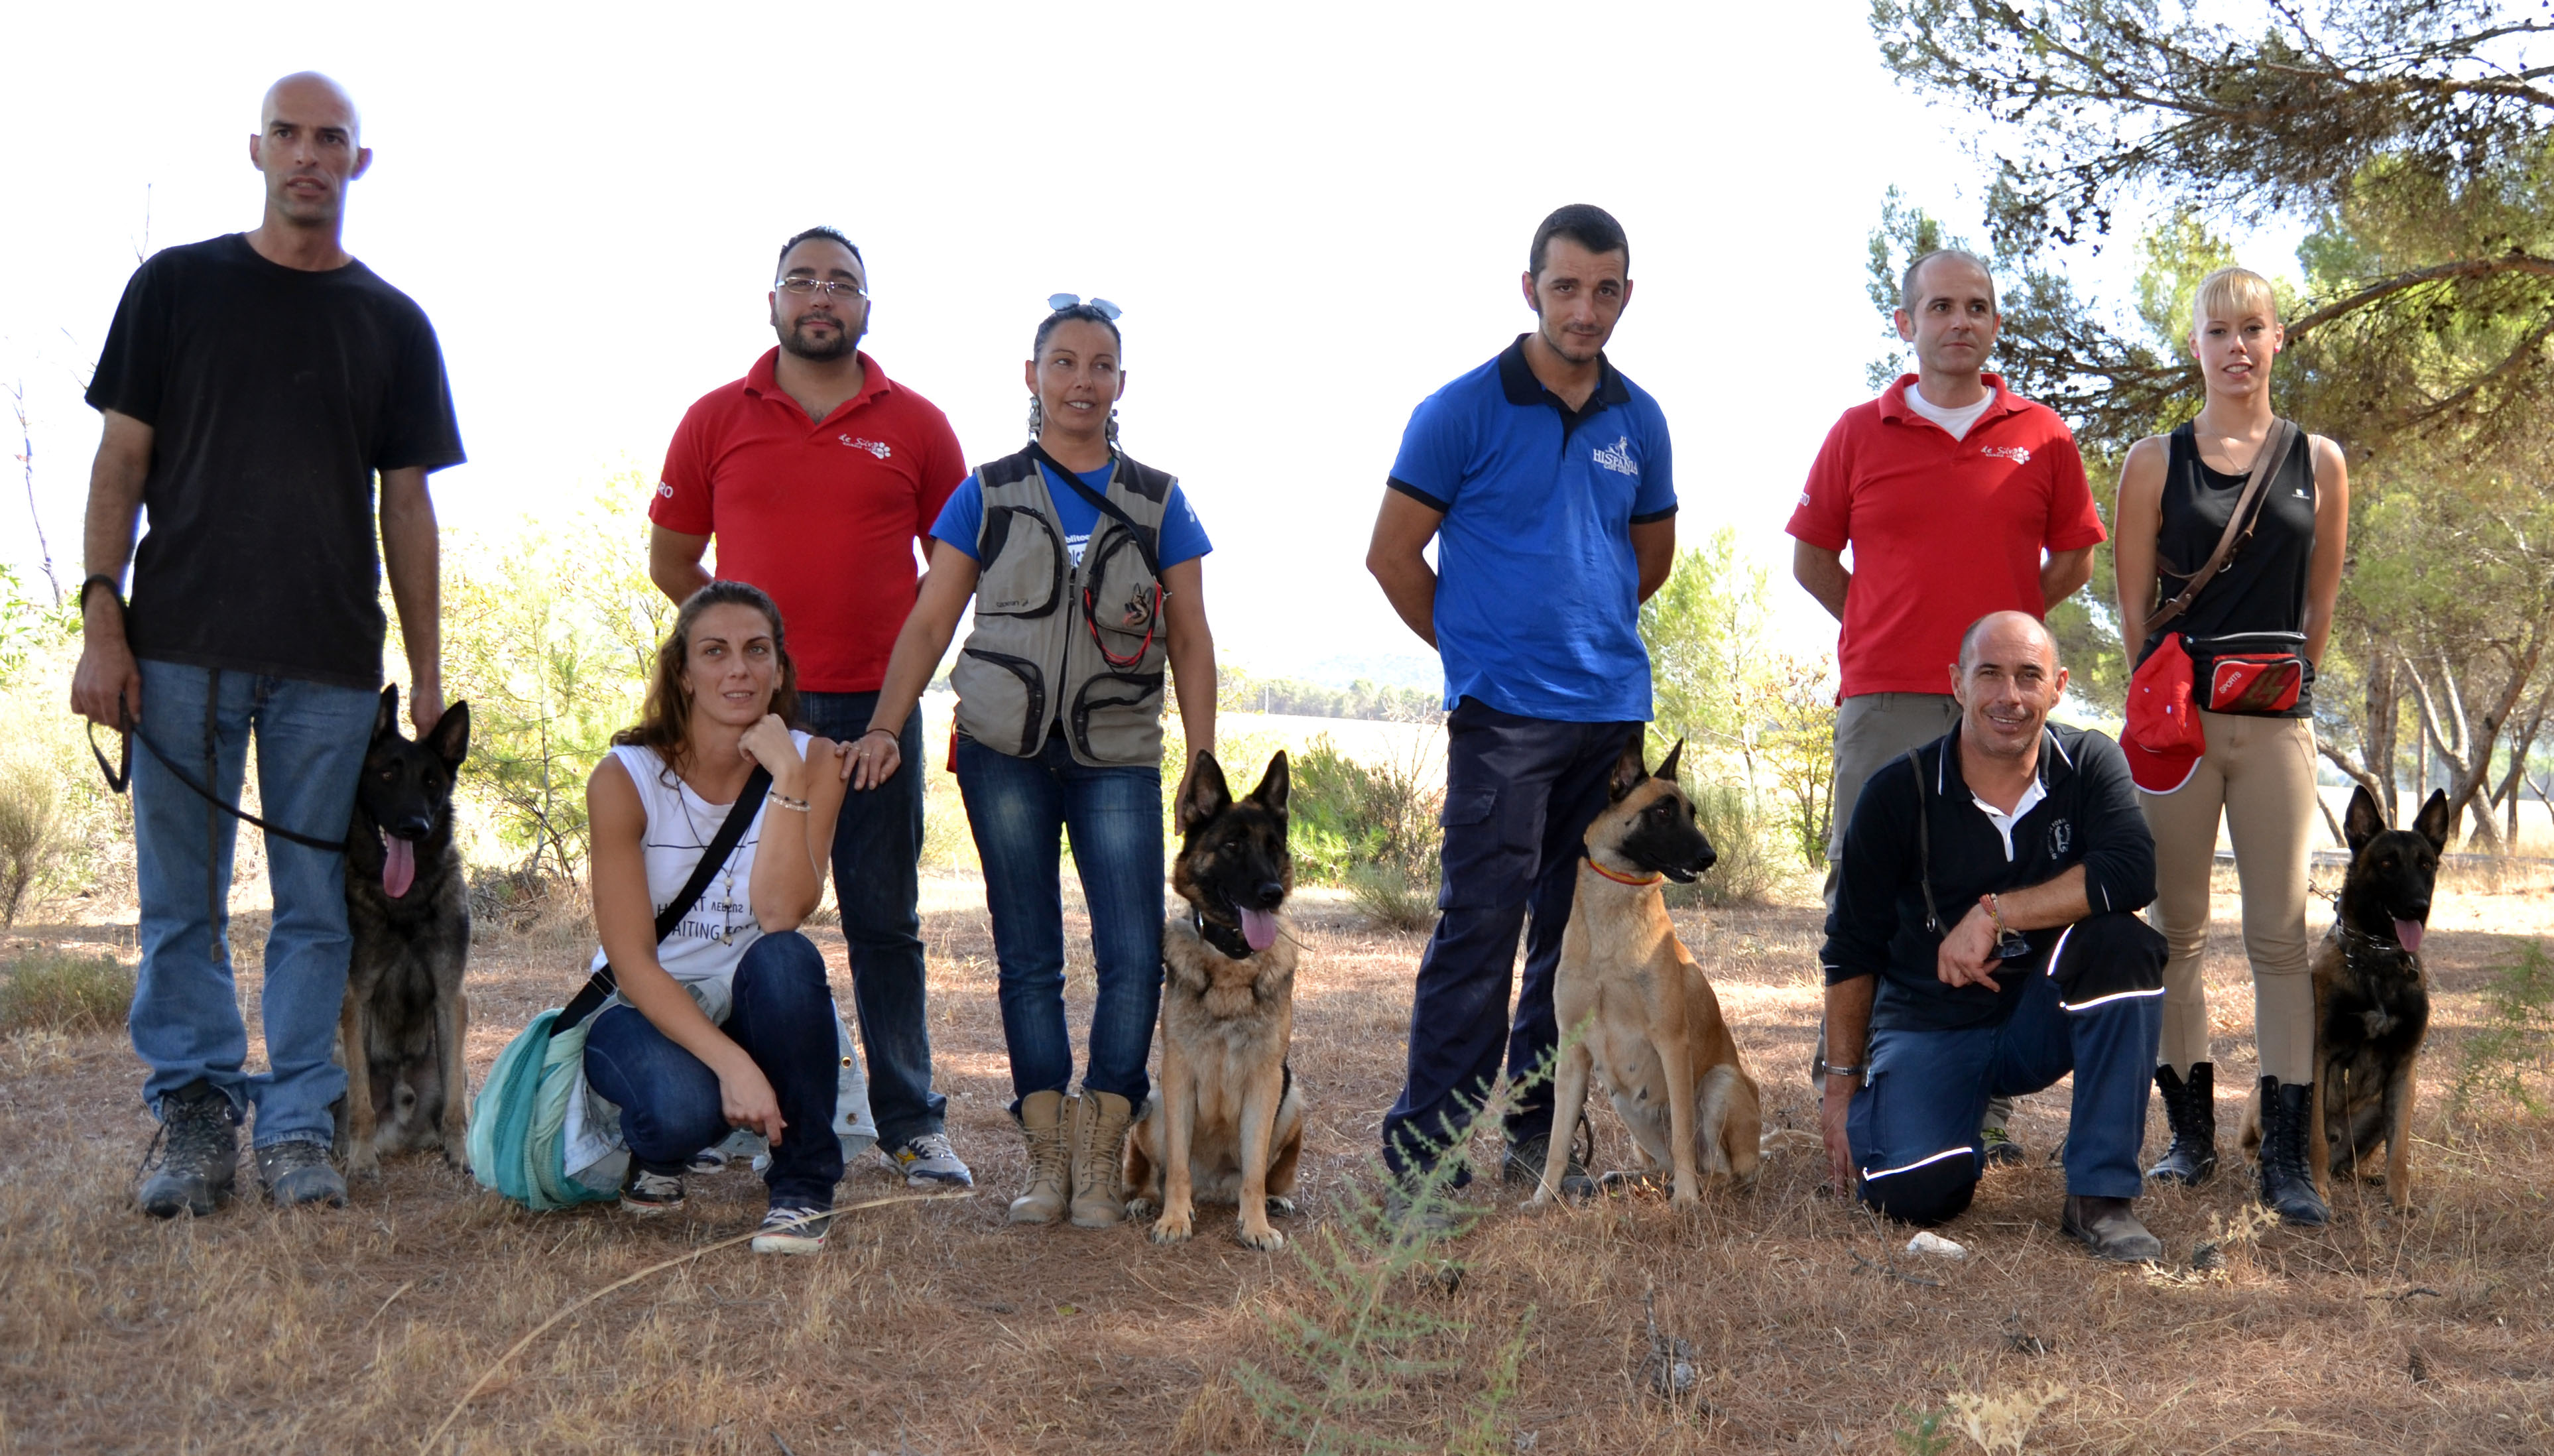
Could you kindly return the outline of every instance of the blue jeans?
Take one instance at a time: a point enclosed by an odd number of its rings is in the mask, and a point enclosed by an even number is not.
[[[832,1004],[822,954],[796,931],[762,935],[748,947],[734,974],[731,1011],[723,1029],[769,1080],[785,1127],[764,1176],[772,1206],[830,1208],[845,1167],[840,1139],[834,1132],[839,1063]],[[596,1015],[584,1054],[587,1079],[597,1093],[620,1106],[623,1134],[638,1167],[649,1172],[680,1176],[692,1155],[723,1140],[730,1133],[716,1073],[631,1006],[617,1004]]]
[[[2148,954],[2137,943],[2155,935],[2132,914],[2093,915],[2069,928],[2047,959],[2078,987],[2071,991],[2045,970],[2034,968],[2017,1009],[2004,1023],[1943,1031],[1877,1028],[1868,1039],[1868,1077],[1848,1107],[1848,1138],[1858,1170],[1861,1199],[1893,1218],[1922,1224],[1942,1222],[1967,1208],[1984,1164],[1979,1121],[1989,1098],[2038,1091],[2072,1071],[2075,1083],[2063,1157],[2069,1194],[2134,1198],[2144,1189],[2139,1158],[2162,1014],[2162,987],[2119,989],[2098,961]],[[2078,956],[2097,962],[2088,974]]]
[[[1559,1043],[1552,988],[1587,827],[1606,804],[1609,774],[1637,724],[1568,723],[1512,716],[1465,697],[1448,719],[1448,785],[1443,816],[1441,917],[1419,966],[1412,1014],[1405,1089],[1382,1123],[1386,1164],[1397,1174],[1412,1173],[1458,1149],[1504,1061],[1513,1095],[1504,1130],[1511,1143],[1548,1134],[1553,1120],[1553,1089],[1548,1076],[1518,1088],[1528,1073],[1547,1066]],[[1511,1024],[1509,1004],[1518,939],[1532,910],[1523,984]],[[1457,1186],[1469,1179],[1466,1168],[1455,1173]]]
[[[856,1014],[867,1054],[871,1098],[881,1147],[889,1149],[944,1129],[946,1097],[932,1091],[932,1062],[927,1020],[924,947],[919,935],[917,867],[923,833],[926,762],[919,710],[909,717],[897,738],[903,765],[893,777],[870,790],[847,792],[835,832],[831,865],[852,968]],[[801,724],[809,730],[847,743],[866,733],[877,693],[800,693]]]
[[[1090,912],[1098,986],[1083,1085],[1141,1104],[1150,1089],[1146,1066],[1159,1008],[1164,888],[1161,785],[1157,766],[1090,767],[1076,763],[1059,731],[1034,759],[1008,756],[962,735],[957,750],[959,781],[984,869],[998,968],[998,996],[1016,1099],[1038,1091],[1067,1089],[1074,1063],[1065,1019],[1060,836],[1068,833]]]
[[[266,840],[274,915],[265,950],[261,1009],[269,1071],[254,1076],[245,1070],[247,1039],[228,953],[227,909],[238,821],[212,808],[171,773],[154,746],[230,804],[239,804],[252,733],[257,743],[261,817],[287,830],[335,842],[345,836],[379,702],[374,692],[297,680],[144,660],[140,664],[144,713],[131,762],[142,964],[128,1027],[148,1070],[142,1095],[156,1113],[165,1095],[202,1079],[228,1098],[236,1121],[255,1105],[255,1146],[334,1141],[332,1105],[345,1091],[345,1074],[332,1058],[351,954],[341,852],[317,850],[270,835]]]

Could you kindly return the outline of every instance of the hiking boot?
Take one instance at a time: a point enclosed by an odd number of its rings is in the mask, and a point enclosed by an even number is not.
[[[2061,1223],[2062,1232],[2085,1243],[2096,1258],[2120,1262],[2144,1263],[2161,1260],[2162,1245],[2132,1212],[2130,1198],[2069,1195],[2064,1202]]]
[[[1401,1243],[1425,1243],[1451,1238],[1461,1232],[1470,1220],[1470,1211],[1451,1202],[1445,1190],[1434,1190],[1417,1198],[1397,1179],[1388,1179],[1380,1212],[1386,1235]]]
[[[143,1211],[156,1218],[171,1218],[182,1212],[195,1216],[209,1216],[232,1191],[237,1172],[238,1141],[234,1113],[228,1098],[200,1078],[164,1096],[161,1102],[161,1162],[136,1196]]]
[[[972,1171],[955,1153],[945,1135],[934,1132],[913,1138],[888,1151],[888,1158],[904,1176],[909,1187],[928,1189],[969,1188],[973,1186]]]
[[[331,1207],[344,1207],[347,1191],[343,1176],[331,1163],[326,1144],[295,1140],[254,1150],[259,1176],[271,1202],[280,1207],[294,1207],[323,1202]]]
[[[1126,1097],[1086,1087],[1075,1102],[1071,1128],[1071,1223],[1080,1228],[1104,1228],[1123,1222],[1125,1214],[1121,1179],[1123,1144],[1131,1123],[1132,1108]]]
[[[768,1210],[751,1244],[752,1251],[757,1254],[811,1255],[821,1253],[829,1229],[831,1212],[829,1208],[774,1206]]]
[[[2212,1064],[2203,1062],[2193,1064],[2186,1081],[2168,1065],[2158,1065],[2153,1075],[2173,1139],[2165,1156],[2145,1172],[2148,1178],[2174,1182],[2195,1187],[2207,1181],[2217,1167]]]
[[[658,1215],[680,1207],[686,1199],[681,1176],[648,1172],[640,1168],[634,1157],[620,1190],[620,1207],[635,1216],[647,1217]]]
[[[1549,1156],[1550,1138],[1548,1133],[1509,1143],[1501,1165],[1502,1183],[1531,1190],[1540,1188]],[[1573,1147],[1568,1154],[1558,1194],[1574,1200],[1593,1197],[1598,1189],[1597,1182],[1589,1174],[1577,1149]]]
[[[2258,1168],[2260,1199],[2276,1213],[2283,1224],[2317,1228],[2329,1222],[2329,1210],[2315,1187],[2308,1161],[2307,1124],[2316,1088],[2310,1083],[2281,1083],[2265,1075],[2260,1079],[2262,1135]]]
[[[1987,1167],[2019,1166],[2027,1161],[2027,1152],[2001,1125],[1982,1128],[1983,1163]]]
[[[1074,1105],[1060,1090],[1045,1090],[1023,1097],[1015,1117],[1028,1144],[1029,1179],[1026,1190],[1010,1202],[1006,1219],[1012,1223],[1051,1225],[1064,1216],[1072,1185],[1070,1130]]]

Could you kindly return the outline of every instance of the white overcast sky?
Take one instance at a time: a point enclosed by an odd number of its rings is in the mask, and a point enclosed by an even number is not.
[[[78,577],[78,517],[98,423],[78,398],[145,229],[154,248],[254,226],[261,194],[245,154],[264,86],[292,68],[326,69],[355,93],[376,163],[351,195],[348,246],[426,308],[440,334],[471,463],[434,478],[446,524],[491,532],[631,463],[652,477],[682,410],[771,345],[763,298],[778,242],[815,221],[841,226],[863,246],[875,298],[870,352],[950,414],[971,461],[1015,449],[1026,404],[1019,365],[1051,291],[1103,295],[1125,306],[1128,449],[1181,476],[1214,540],[1207,603],[1226,658],[1261,672],[1296,670],[1328,655],[1419,652],[1361,568],[1364,543],[1401,429],[1417,400],[1529,326],[1516,283],[1536,221],[1561,202],[1599,202],[1627,225],[1637,289],[1610,356],[1667,409],[1686,539],[1730,522],[1774,571],[1789,632],[1806,646],[1832,637],[1789,580],[1784,521],[1827,424],[1860,396],[1881,324],[1863,293],[1867,235],[1892,182],[1974,234],[1976,191],[1949,113],[1918,105],[1882,70],[1858,0],[1773,6],[1393,4],[817,7],[353,6],[279,18],[212,7],[22,5],[9,25],[10,226],[0,229],[0,385],[23,380],[32,416],[37,504],[64,584]],[[32,565],[36,535],[15,470],[0,497],[0,557]]]

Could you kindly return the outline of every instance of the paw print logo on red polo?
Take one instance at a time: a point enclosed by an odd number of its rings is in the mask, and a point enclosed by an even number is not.
[[[891,457],[891,448],[886,442],[858,437],[848,434],[837,436],[846,447],[867,450],[879,460],[883,461]]]
[[[1981,448],[1981,454],[2011,460],[2015,465],[2028,464],[2032,453],[2028,447],[2017,445],[2011,446],[1986,446]]]

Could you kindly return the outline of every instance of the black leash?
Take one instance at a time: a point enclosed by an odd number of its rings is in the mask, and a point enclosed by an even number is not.
[[[117,764],[112,767],[94,737],[95,722],[87,723],[89,745],[111,793],[126,794],[131,778],[132,743],[137,739],[181,784],[220,812],[295,844],[333,853],[344,853],[343,837],[331,841],[283,828],[224,801],[143,733],[133,720],[123,693],[118,696],[120,751]]]

